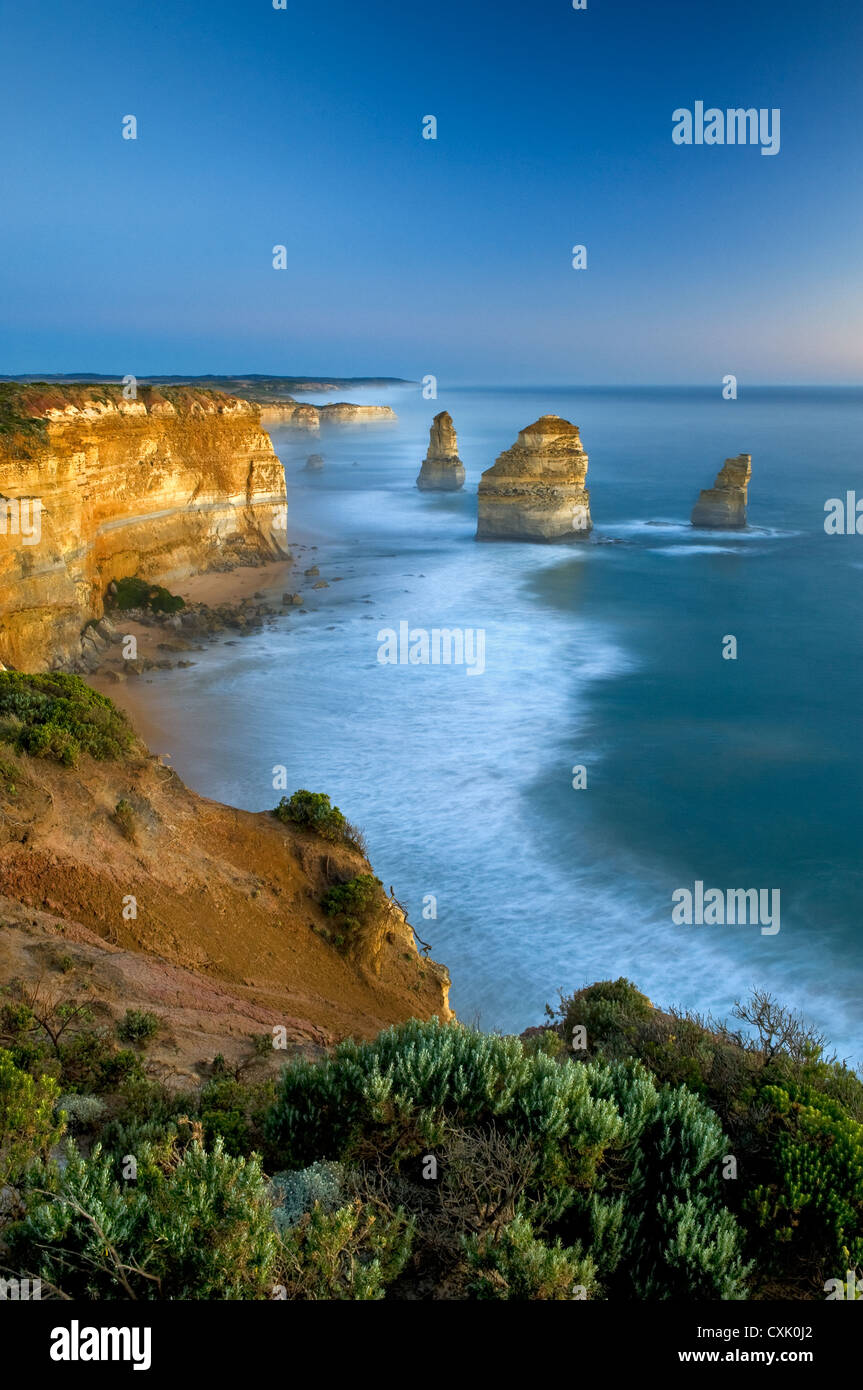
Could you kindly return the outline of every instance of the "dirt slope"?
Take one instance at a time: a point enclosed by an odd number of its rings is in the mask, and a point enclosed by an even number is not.
[[[319,905],[326,888],[371,869],[359,851],[282,824],[269,814],[244,812],[194,795],[173,771],[145,752],[127,762],[96,762],[85,756],[75,769],[13,753],[0,748],[0,980],[37,978],[61,958],[116,1017],[128,1007],[151,1008],[166,1020],[161,1065],[184,1074],[214,1052],[247,1056],[251,1037],[281,1024],[296,1043],[326,1045],[344,1036],[370,1037],[391,1023],[411,1017],[448,1016],[446,969],[420,955],[400,909],[390,904],[364,930],[349,954],[326,938],[333,926]],[[130,841],[115,818],[121,799],[132,806]]]

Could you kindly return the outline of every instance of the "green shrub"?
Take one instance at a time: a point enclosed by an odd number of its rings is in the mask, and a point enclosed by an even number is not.
[[[312,830],[326,839],[338,841],[344,838],[348,822],[338,807],[332,806],[328,795],[321,793],[315,793],[300,789],[289,798],[282,797],[273,813],[281,822]]]
[[[277,1230],[283,1233],[297,1225],[304,1215],[311,1213],[317,1204],[326,1213],[332,1212],[343,1203],[344,1170],[341,1164],[319,1161],[302,1170],[275,1174],[271,1180],[274,1199],[274,1219]]]
[[[628,1055],[629,1045],[635,1035],[635,1025],[649,1018],[654,1011],[650,1001],[627,978],[622,977],[617,980],[599,982],[575,993],[568,999],[562,999],[559,1011],[564,1038],[568,1046],[572,1041],[575,1026],[584,1026],[587,1036],[587,1051],[590,1055],[602,1050],[604,1055],[617,1057]]]
[[[62,1070],[62,1083],[69,1091],[101,1094],[119,1089],[125,1081],[141,1073],[141,1062],[132,1050],[118,1048],[106,1029],[83,1030],[60,1045],[59,1053]]]
[[[322,906],[327,916],[337,916],[355,919],[364,917],[374,905],[379,904],[382,898],[383,888],[380,880],[372,874],[360,874],[343,883],[330,888],[322,899]]]
[[[39,1157],[45,1159],[62,1134],[64,1126],[62,1119],[55,1116],[58,1088],[56,1082],[48,1077],[34,1078],[17,1067],[9,1051],[0,1048],[0,1189],[19,1180],[30,1165]]]
[[[35,1030],[38,1026],[31,1007],[25,1002],[7,1003],[0,1006],[0,1035],[14,1044],[20,1043],[31,1031]]]
[[[129,577],[113,582],[106,595],[106,605],[122,610],[145,608],[155,613],[174,614],[185,607],[185,601],[181,596],[171,594],[165,587],[150,582],[138,577]]]
[[[358,933],[374,913],[375,909],[381,911],[387,904],[381,881],[372,874],[360,874],[341,884],[331,887],[323,896],[321,904],[327,916],[333,918],[336,932],[336,945],[343,946]]]
[[[137,817],[132,805],[126,798],[121,798],[116,805],[113,815],[113,819],[122,835],[133,844],[137,841]]]
[[[119,1038],[123,1041],[130,1043],[143,1042],[153,1037],[158,1031],[160,1024],[158,1016],[151,1012],[134,1009],[127,1009],[123,1019],[117,1022],[116,1031]]]
[[[344,1042],[322,1063],[296,1062],[285,1070],[266,1128],[271,1149],[297,1168],[321,1157],[346,1162],[385,1161],[396,1171],[425,1152],[443,1152],[453,1127],[478,1134],[494,1131],[505,1146],[531,1145],[531,1155],[518,1160],[531,1170],[525,1183],[507,1182],[519,1205],[514,1215],[530,1215],[534,1227],[556,1252],[558,1235],[571,1249],[588,1251],[604,1282],[618,1296],[632,1298],[737,1298],[745,1295],[738,1227],[722,1200],[717,1163],[727,1144],[715,1116],[686,1088],[659,1088],[639,1064],[557,1061],[542,1051],[526,1052],[518,1038],[485,1035],[461,1026],[413,1021],[384,1032],[373,1043]],[[447,1193],[449,1211],[459,1206],[458,1193]]]
[[[99,1136],[104,1152],[120,1158],[126,1154],[139,1152],[144,1145],[162,1146],[180,1136],[182,1120],[194,1115],[198,1105],[198,1096],[170,1090],[159,1082],[139,1074],[128,1078],[120,1088],[114,1114],[101,1129]],[[189,1128],[184,1127],[187,1138]]]
[[[535,1238],[530,1221],[518,1215],[495,1238],[488,1234],[467,1238],[465,1243],[469,1272],[468,1292],[477,1299],[528,1300],[562,1301],[589,1297],[595,1286],[595,1273],[592,1261],[577,1247],[565,1250],[558,1239],[549,1245]]]
[[[363,834],[348,821],[339,808],[331,805],[329,796],[323,793],[315,793],[302,789],[292,794],[290,798],[283,797],[272,813],[282,822],[313,831],[325,839],[337,843],[343,843],[365,855],[366,849]]]
[[[70,1132],[74,1133],[95,1128],[106,1112],[105,1103],[97,1097],[73,1093],[62,1095],[57,1103],[57,1111],[64,1114]]]
[[[754,1217],[764,1235],[765,1247],[776,1241],[813,1266],[824,1266],[830,1275],[842,1277],[847,1269],[863,1265],[863,1126],[848,1114],[839,1102],[806,1086],[789,1082],[784,1086],[768,1085],[760,1097],[772,1106],[767,1128],[771,1145],[772,1170],[750,1196],[745,1209]]]
[[[801,1018],[758,988],[747,1002],[734,1004],[734,1015],[752,1028],[755,1036],[731,1029],[726,1023],[675,1010],[657,1011],[626,980],[595,984],[562,1001],[558,1025],[567,1042],[576,1022],[588,1028],[588,1054],[606,1058],[639,1058],[661,1084],[688,1087],[708,1104],[729,1136],[726,1151],[738,1160],[742,1182],[721,1182],[723,1196],[744,1226],[746,1255],[754,1260],[762,1287],[768,1278],[775,1297],[820,1297],[823,1293],[823,1270],[848,1269],[859,1256],[863,1225],[858,1197],[858,1132],[863,1120],[863,1084],[849,1067],[824,1053],[825,1040]]]
[[[0,759],[0,792],[9,799],[13,799],[17,796],[20,783],[28,780],[16,765],[4,759]]]
[[[11,1226],[6,1236],[16,1268],[53,1285],[71,1298],[203,1299],[222,1300],[265,1298],[276,1250],[268,1191],[256,1159],[230,1158],[218,1141],[210,1153],[194,1142],[178,1159],[174,1153],[163,1163],[148,1145],[138,1155],[137,1184],[118,1181],[112,1160],[96,1145],[91,1158],[83,1158],[71,1143],[67,1148],[65,1169],[44,1174],[43,1191],[32,1190],[26,1219]]]
[[[115,760],[125,757],[133,747],[134,735],[126,717],[108,698],[91,689],[80,677],[63,673],[32,675],[8,671],[0,673],[0,738],[32,756],[51,758],[68,766],[74,765],[83,751],[98,760]]]
[[[236,1156],[247,1154],[262,1147],[262,1127],[265,1115],[273,1101],[276,1083],[270,1079],[247,1086],[229,1075],[219,1075],[210,1080],[202,1089],[200,1096],[199,1113],[206,1142],[211,1144],[218,1136],[222,1139],[226,1152]]]
[[[276,1103],[266,1121],[269,1142],[290,1167],[303,1167],[317,1158],[339,1159],[355,1150],[383,1152],[398,1160],[441,1142],[445,1121],[461,1126],[496,1121],[506,1131],[529,1135],[550,1158],[563,1151],[578,1170],[589,1174],[603,1150],[619,1132],[622,1124],[613,1103],[593,1100],[586,1069],[573,1065],[562,1067],[545,1054],[528,1056],[518,1038],[489,1035],[434,1019],[429,1022],[410,1021],[387,1030],[372,1042],[344,1041],[320,1064],[300,1060],[285,1068]]]
[[[732,1300],[746,1297],[745,1280],[750,1270],[740,1255],[741,1238],[735,1218],[725,1207],[721,1191],[721,1160],[728,1147],[716,1116],[687,1088],[664,1086],[642,1129],[625,1191],[622,1258],[612,1286],[629,1298],[697,1301],[715,1299]]]
[[[400,1213],[388,1214],[357,1200],[330,1212],[319,1203],[282,1237],[279,1261],[279,1278],[289,1299],[357,1301],[379,1300],[385,1296],[386,1287],[402,1272],[410,1256],[413,1226]]]

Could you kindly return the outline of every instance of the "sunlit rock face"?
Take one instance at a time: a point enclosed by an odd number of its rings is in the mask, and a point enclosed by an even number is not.
[[[732,458],[728,458],[716,478],[713,488],[701,491],[691,515],[691,525],[702,528],[738,528],[746,526],[746,509],[749,483],[751,476],[751,454],[742,454]]]
[[[390,406],[357,405],[352,403],[340,402],[329,403],[320,407],[291,400],[261,403],[261,421],[266,426],[283,427],[310,432],[318,432],[322,425],[369,423],[383,423],[396,420],[397,416]]]
[[[417,487],[422,490],[443,491],[453,491],[461,488],[465,480],[465,469],[458,455],[457,437],[450,414],[445,411],[436,415],[431,426],[428,450],[417,479]]]
[[[545,415],[519,433],[516,443],[500,455],[493,466],[484,472],[479,485],[477,538],[537,541],[561,541],[586,536],[592,528],[588,491],[585,486],[588,457],[581,444],[578,427],[555,415]]]
[[[259,419],[259,407],[236,397],[188,388],[141,389],[138,399],[125,400],[117,387],[46,387],[29,386],[18,408],[30,421],[30,432],[0,434],[0,503],[7,524],[0,528],[0,662],[23,669],[42,670],[76,659],[83,625],[102,616],[105,591],[111,580],[137,575],[167,585],[204,570],[259,563],[287,556],[287,503],[283,468]],[[38,535],[25,536],[14,522],[14,506],[38,508]]]

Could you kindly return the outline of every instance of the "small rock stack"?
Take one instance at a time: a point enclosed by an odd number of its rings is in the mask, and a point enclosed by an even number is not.
[[[417,487],[423,490],[453,491],[461,488],[465,481],[465,469],[458,455],[457,437],[450,414],[444,410],[435,417],[430,430],[429,447],[417,479]]]
[[[732,458],[728,458],[717,476],[712,489],[702,490],[691,516],[691,525],[702,528],[741,528],[746,526],[746,509],[749,481],[751,477],[751,454],[742,454]]]

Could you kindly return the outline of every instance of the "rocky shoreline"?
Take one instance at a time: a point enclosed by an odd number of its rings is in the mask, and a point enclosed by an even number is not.
[[[89,680],[110,694],[110,687],[150,672],[187,668],[196,664],[191,654],[202,652],[219,642],[238,640],[261,631],[268,623],[296,612],[305,615],[316,610],[306,606],[311,600],[305,591],[329,588],[330,583],[313,563],[301,570],[300,552],[318,550],[315,545],[297,545],[294,559],[256,566],[231,567],[193,577],[176,588],[185,605],[177,613],[157,613],[145,607],[114,609],[108,606],[102,620],[89,626],[82,639],[82,656],[62,667]]]

